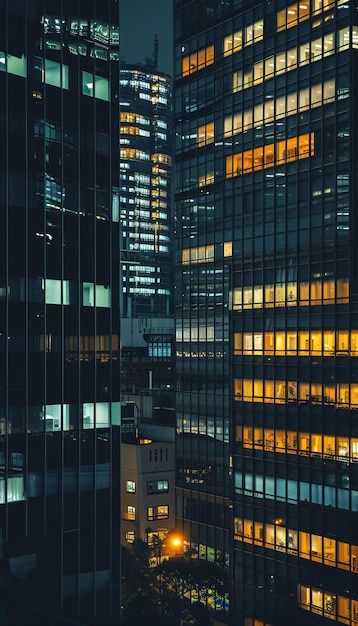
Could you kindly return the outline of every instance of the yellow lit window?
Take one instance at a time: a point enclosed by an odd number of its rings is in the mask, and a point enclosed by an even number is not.
[[[313,534],[311,536],[311,560],[316,561],[322,562],[322,536]]]
[[[235,354],[241,354],[242,352],[242,334],[240,333],[235,333],[234,336],[234,350]]]
[[[235,288],[233,291],[233,308],[236,309],[241,309],[242,307],[242,289],[240,288]]]
[[[265,354],[269,355],[273,355],[274,353],[274,333],[272,332],[265,332]]]
[[[265,288],[265,306],[268,307],[273,307],[274,305],[274,286],[272,285],[266,285]]]
[[[182,264],[192,262],[196,263],[214,261],[214,245],[209,245],[207,246],[203,246],[196,248],[196,247],[188,249],[182,249]]]
[[[287,449],[288,453],[295,453],[297,450],[297,433],[293,431],[288,431],[287,434]]]
[[[263,287],[261,286],[255,286],[253,290],[254,297],[253,300],[253,304],[254,308],[262,308],[263,304]]]
[[[263,381],[261,380],[254,380],[253,391],[253,400],[255,401],[262,402],[263,394]],[[262,431],[261,433],[261,440],[262,438]]]
[[[127,519],[130,520],[135,520],[136,518],[136,513],[135,506],[128,505],[127,508]]]
[[[324,537],[323,540],[323,545],[324,563],[327,565],[335,566],[336,556],[336,541],[333,539]]]
[[[253,528],[252,521],[250,520],[244,520],[244,537],[252,540],[253,536]]]
[[[337,402],[343,406],[348,406],[349,400],[349,386],[346,384],[338,384],[337,387]]]
[[[259,20],[245,28],[245,45],[249,45],[263,38],[263,20]]]
[[[323,350],[325,355],[333,355],[335,350],[335,335],[334,331],[324,331],[323,334]]]
[[[235,517],[234,520],[234,532],[235,538],[239,537],[240,539],[241,540],[242,540],[243,530],[243,520],[240,518]]]
[[[314,155],[314,140],[313,133],[309,133],[301,136],[282,141],[272,144],[226,157],[226,178],[248,173],[254,170],[259,170],[274,165],[275,157],[277,162],[289,162],[289,161],[308,157]]]
[[[224,242],[224,257],[231,257],[232,255],[232,242]]]
[[[265,380],[264,383],[264,387],[265,389],[264,394],[264,398],[266,403],[273,403],[274,401],[274,383],[273,381]]]
[[[347,353],[348,351],[348,332],[346,331],[337,331],[336,334],[336,345],[337,353]]]
[[[286,445],[285,435],[285,431],[281,430],[276,430],[275,433],[275,446],[278,451],[282,451],[285,449]]]
[[[243,338],[244,339],[243,344],[243,354],[248,355],[252,354],[252,333],[244,333]]]
[[[263,446],[263,429],[261,428],[255,428],[254,431],[254,448],[259,449],[261,449]]]
[[[337,620],[342,623],[348,624],[349,626],[350,622],[350,615],[349,598],[347,597],[338,596],[337,611]]]
[[[213,142],[214,140],[214,122],[211,122],[198,128],[198,133],[197,142],[199,146],[202,146]]]
[[[353,407],[357,407],[358,405],[358,385],[354,384],[351,384],[350,388],[351,398],[350,400],[352,408]]]
[[[253,381],[250,379],[245,379],[243,382],[243,397],[244,401],[252,401],[252,393]]]
[[[234,384],[234,392],[236,399],[241,400],[242,400],[242,380],[240,379],[235,379]]]
[[[298,449],[300,454],[308,454],[310,450],[310,446],[309,435],[308,433],[301,432],[303,433],[299,433],[298,438]]]
[[[265,435],[264,433],[265,441],[265,450],[273,450],[274,448],[274,430],[272,429],[265,429]]]
[[[202,176],[201,175],[198,179],[198,185],[199,187],[203,187],[214,183],[214,173],[212,172],[208,172]]]
[[[299,350],[298,354],[301,356],[308,356],[309,354],[309,350],[310,346],[309,341],[309,332],[307,331],[299,331],[299,340],[298,344],[299,346]]]
[[[253,444],[253,433],[251,428],[245,427],[244,428],[244,445],[245,447],[249,447],[251,448]]]
[[[309,283],[307,282],[303,282],[299,284],[299,295],[300,305],[303,306],[307,306],[309,303]]]
[[[214,63],[214,46],[210,46],[207,48],[193,53],[189,56],[182,59],[182,75],[186,76],[199,70],[206,66]]]
[[[350,568],[350,557],[349,544],[347,543],[342,542],[338,541],[338,565],[341,569],[345,569],[349,570]]]
[[[276,355],[285,355],[286,350],[285,347],[285,333],[282,331],[277,331],[275,335],[275,347]]]
[[[263,523],[261,522],[255,522],[254,527],[254,543],[260,545],[262,544],[264,536],[264,530]]]
[[[300,531],[299,534],[299,556],[302,558],[309,559],[310,557],[310,534],[306,532]]]
[[[224,38],[224,56],[226,56],[238,51],[242,49],[242,32],[241,30]]]
[[[335,454],[335,438],[332,436],[326,436],[326,434],[323,438],[323,452],[325,456],[334,456]]]
[[[265,524],[265,547],[272,548],[272,547],[275,543],[275,528],[273,524]]]

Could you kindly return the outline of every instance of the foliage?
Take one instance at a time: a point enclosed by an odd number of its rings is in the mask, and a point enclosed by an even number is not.
[[[225,590],[225,583],[221,569],[211,563],[183,557],[176,557],[163,562],[155,568],[149,568],[149,557],[157,557],[161,546],[154,544],[152,549],[141,540],[137,540],[129,547],[122,547],[122,597],[121,626],[149,626],[154,623],[158,626],[211,626],[211,621],[208,611],[200,601],[193,603],[190,599],[192,590],[196,592],[198,599],[202,599],[204,603],[209,589],[221,595]]]

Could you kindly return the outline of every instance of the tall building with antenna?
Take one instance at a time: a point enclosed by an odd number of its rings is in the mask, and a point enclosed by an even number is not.
[[[122,308],[122,361],[123,375],[121,385],[123,398],[127,399],[127,394],[148,393],[173,390],[173,317],[172,308],[173,286],[172,263],[172,161],[172,82],[170,77],[158,70],[158,36],[155,34],[153,56],[146,59],[144,64],[121,64],[120,77],[120,187]]]
[[[230,600],[231,623],[237,626],[305,626],[336,622],[352,626],[358,624],[358,543],[356,530],[358,513],[358,378],[357,115],[358,18],[356,5],[343,0],[201,1],[175,0],[175,46],[176,212],[178,231],[176,288],[177,380],[177,444],[178,518],[186,539],[199,558],[221,562],[225,553],[232,586]]]

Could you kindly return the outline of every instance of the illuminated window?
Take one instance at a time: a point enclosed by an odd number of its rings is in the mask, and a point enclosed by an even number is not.
[[[208,172],[198,178],[198,185],[199,187],[203,187],[207,185],[213,184],[215,179],[214,176],[214,172]]]
[[[200,263],[214,261],[214,245],[209,245],[207,246],[203,246],[196,248],[191,248],[182,250],[182,264],[189,263]]]
[[[309,4],[310,0],[305,1],[303,0],[302,1],[289,6],[288,8],[278,12],[277,17],[277,30],[281,30],[292,27],[297,25],[299,21],[302,21],[309,18],[310,15],[309,10],[310,9]]]
[[[126,489],[127,493],[135,493],[136,491],[136,485],[135,481],[129,480],[127,480],[126,483]]]
[[[169,481],[167,480],[158,480],[154,481],[148,481],[147,484],[147,492],[148,494],[152,494],[165,493],[169,491]]]
[[[165,505],[157,505],[159,506],[152,507],[148,507],[147,510],[147,520],[150,521],[165,519],[169,518],[169,506]]]
[[[45,58],[45,64],[44,68],[43,79],[45,83],[51,85],[65,89],[69,88],[68,70],[68,66],[53,61]]]
[[[110,88],[109,79],[101,76],[86,72],[82,72],[82,94],[89,96],[94,97],[101,100],[110,101]]]
[[[66,305],[70,304],[69,289],[69,281],[65,280],[44,279],[42,282],[43,289],[45,290],[45,304],[61,304]]]
[[[273,166],[277,162],[287,162],[309,157],[314,155],[314,137],[313,133],[308,133],[303,135],[251,150],[247,150],[242,153],[231,155],[226,157],[226,177],[229,178],[243,174]]]
[[[198,130],[197,142],[199,146],[202,146],[213,142],[214,140],[214,122],[212,122],[205,125],[199,127]]]
[[[324,36],[322,46],[322,38],[315,39],[302,44],[299,46],[258,61],[253,66],[246,68],[243,74],[242,70],[233,73],[232,85],[233,93],[258,84],[272,77],[273,73],[279,74],[295,69],[299,65],[304,65],[335,53],[335,41],[334,32]],[[349,40],[350,34],[349,29],[338,31],[338,49],[349,47]],[[284,114],[280,109],[285,107],[286,96],[276,99],[276,118]],[[310,90],[307,88],[304,96],[304,90],[300,91],[301,97],[300,109],[305,106],[309,107]],[[293,110],[294,104],[290,95],[286,106],[288,111]],[[314,106],[318,106],[318,95],[313,91],[315,102]],[[330,93],[331,97],[335,94]]]
[[[210,46],[195,53],[193,53],[189,56],[182,59],[182,75],[186,76],[214,63],[214,46]]]
[[[0,71],[6,71],[11,74],[13,74],[22,77],[26,77],[26,59],[24,55],[20,57],[0,51]]]
[[[245,46],[250,45],[256,41],[258,41],[263,38],[263,20],[259,20],[245,28]]]
[[[129,543],[133,543],[135,539],[135,532],[133,531],[127,531],[126,534],[126,541]]]
[[[136,511],[135,506],[129,505],[127,507],[127,519],[130,520],[134,521],[136,518]]]
[[[240,30],[224,38],[224,43],[223,48],[224,56],[226,56],[236,52],[242,49],[242,43],[243,45],[242,36],[242,31]]]
[[[83,282],[83,306],[98,307],[110,308],[111,304],[111,291],[109,287],[104,285],[94,285],[93,283]]]
[[[231,257],[232,255],[232,242],[224,242],[224,257]]]

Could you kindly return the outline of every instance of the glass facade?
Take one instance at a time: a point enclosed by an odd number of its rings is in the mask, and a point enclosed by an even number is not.
[[[164,391],[173,392],[174,366],[173,273],[173,254],[172,249],[173,227],[172,174],[173,130],[172,80],[168,75],[158,71],[155,59],[147,58],[145,64],[132,65],[121,64],[120,75],[120,211],[121,222],[120,245],[121,265],[122,367],[121,390],[127,400],[135,400],[142,408],[143,404],[137,394],[156,395],[155,403],[160,413],[162,405],[171,407],[171,418],[174,402],[172,393],[167,397],[161,397]],[[147,406],[140,409],[140,417],[153,417],[153,410]]]
[[[172,137],[172,82],[169,76],[160,72],[153,66],[123,64],[120,71],[121,104],[120,123],[120,207],[122,234],[121,240],[123,295],[123,315],[127,317],[165,317],[171,313],[172,287],[171,264],[172,260],[171,243],[171,228],[172,222],[171,207]]]
[[[3,96],[0,114],[0,212],[1,216],[0,277],[0,385],[0,498],[1,568],[8,571],[8,579],[21,580],[28,593],[21,596],[20,622],[26,624],[28,606],[51,614],[56,611],[89,617],[110,615],[118,570],[115,556],[119,540],[119,385],[113,382],[119,379],[119,254],[118,250],[119,232],[119,131],[119,8],[117,0],[91,2],[21,0],[0,5],[0,90]]]
[[[357,419],[358,368],[356,363],[357,307],[357,253],[355,115],[358,20],[356,7],[345,1],[269,2],[175,0],[175,44],[176,216],[178,225],[176,323],[177,342],[178,516],[189,544],[209,546],[228,553],[231,586],[230,609],[232,624],[281,626],[289,621],[297,626],[322,623],[323,618],[356,625],[358,600],[354,521],[358,510]]]

